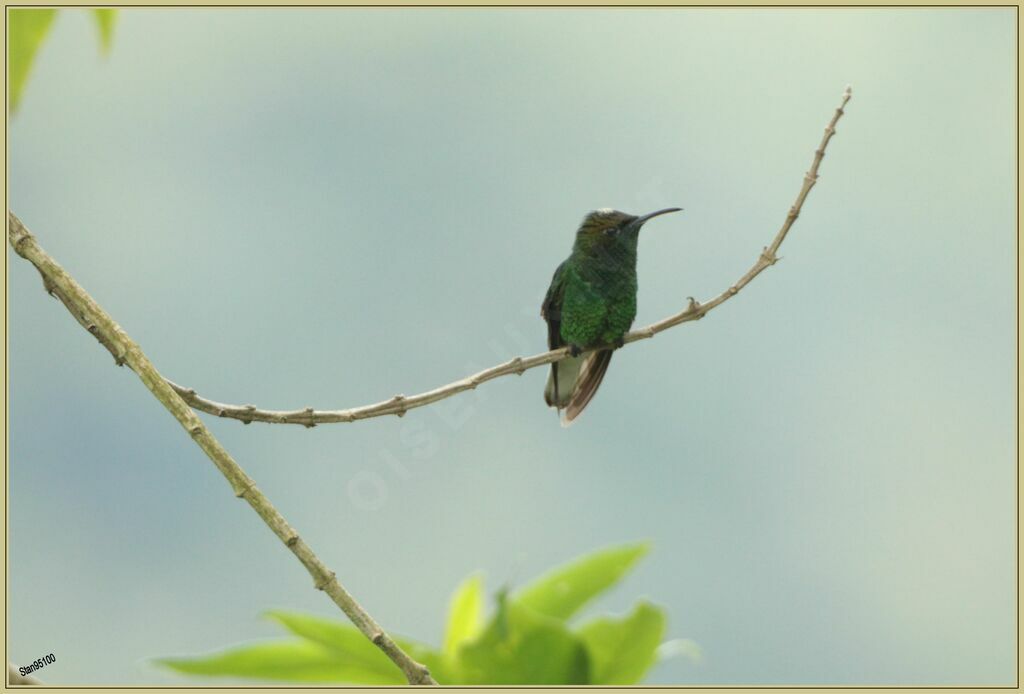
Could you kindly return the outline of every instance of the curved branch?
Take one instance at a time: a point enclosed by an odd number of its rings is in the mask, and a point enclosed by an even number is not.
[[[239,420],[246,424],[257,422],[280,424],[295,424],[311,427],[321,424],[347,422],[387,415],[403,416],[408,410],[422,407],[465,391],[474,389],[481,384],[500,377],[515,374],[521,375],[524,371],[557,361],[568,355],[568,348],[562,348],[526,357],[518,357],[440,387],[411,396],[397,395],[387,400],[372,404],[343,410],[317,410],[311,407],[297,410],[268,410],[249,405],[224,404],[201,396],[193,389],[166,381],[188,405],[199,411],[220,417]],[[796,200],[789,210],[781,227],[770,244],[765,247],[754,264],[742,277],[716,297],[702,304],[691,298],[687,307],[678,313],[645,327],[628,333],[623,340],[626,344],[646,339],[675,326],[699,319],[734,296],[764,270],[778,261],[777,252],[797,217],[810,190],[817,181],[819,167],[829,141],[836,132],[835,127],[852,95],[851,88],[847,87],[825,131]]]
[[[325,592],[363,634],[391,659],[402,671],[410,684],[436,684],[427,668],[407,655],[347,591],[327,567],[279,512],[185,402],[174,391],[134,341],[125,332],[59,264],[39,246],[34,237],[15,214],[8,212],[8,236],[10,245],[16,253],[33,264],[43,277],[44,286],[49,293],[58,297],[80,324],[114,355],[117,364],[126,364],[187,432],[231,485],[236,497],[243,498],[308,571],[316,588]]]

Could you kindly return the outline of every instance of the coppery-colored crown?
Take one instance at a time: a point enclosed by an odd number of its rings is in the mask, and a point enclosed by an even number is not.
[[[580,227],[581,231],[587,231],[602,230],[634,220],[637,218],[633,215],[609,208],[601,208],[588,213],[584,218]]]

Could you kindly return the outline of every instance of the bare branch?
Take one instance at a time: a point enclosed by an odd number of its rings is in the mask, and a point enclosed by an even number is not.
[[[362,633],[386,654],[402,671],[410,684],[436,684],[426,667],[410,658],[340,584],[334,572],[329,570],[258,488],[253,481],[215,438],[195,413],[158,372],[139,347],[65,270],[39,246],[34,237],[16,216],[9,212],[8,241],[17,254],[31,262],[42,275],[46,289],[61,300],[76,319],[113,354],[118,364],[127,364],[151,392],[178,421],[229,482],[236,496],[244,499],[303,565],[312,577],[316,588],[327,593]]]
[[[388,400],[344,410],[317,410],[310,407],[298,410],[268,410],[249,405],[236,405],[217,402],[198,395],[195,390],[168,381],[171,387],[194,409],[220,417],[239,420],[246,424],[253,422],[280,424],[297,424],[309,427],[319,424],[348,422],[388,415],[402,416],[409,410],[425,406],[465,391],[474,389],[481,384],[500,377],[516,374],[560,360],[569,354],[567,347],[526,357],[518,357],[435,389],[411,396],[397,395]],[[701,303],[690,297],[687,307],[678,313],[645,327],[629,332],[623,340],[626,344],[650,338],[672,327],[699,319],[734,296],[764,270],[778,261],[777,252],[792,225],[799,215],[807,195],[817,180],[819,167],[829,141],[836,132],[835,127],[852,95],[851,88],[847,87],[825,131],[795,202],[789,210],[781,227],[770,244],[764,248],[752,267],[736,282],[711,300]]]

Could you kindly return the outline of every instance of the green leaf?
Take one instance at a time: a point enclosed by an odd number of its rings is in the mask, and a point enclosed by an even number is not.
[[[329,650],[343,661],[366,672],[372,672],[382,677],[396,677],[403,684],[406,680],[398,667],[362,633],[352,625],[337,621],[304,614],[281,611],[271,611],[266,614],[294,634]],[[427,646],[410,640],[392,636],[395,642],[412,658],[425,665],[439,682],[451,681],[440,653]]]
[[[458,684],[478,684],[553,685],[586,684],[588,671],[587,653],[582,641],[568,630],[562,622],[535,612],[500,595],[498,610],[485,630],[474,640],[464,643],[457,653],[455,661],[455,675]]]
[[[463,581],[457,589],[450,602],[448,621],[443,649],[446,656],[452,657],[463,642],[470,640],[479,634],[482,628],[483,578],[478,574],[474,574]]]
[[[56,9],[9,9],[8,14],[8,69],[9,91],[9,108],[11,112],[16,111],[36,54],[49,31],[56,14]]]
[[[117,11],[112,9],[95,9],[92,11],[99,34],[101,52],[105,54],[109,52],[112,44]]]
[[[666,620],[663,610],[647,602],[640,602],[629,615],[622,618],[601,617],[584,625],[577,631],[588,649],[590,666],[590,683],[604,685],[625,685],[639,683],[647,671],[657,661],[657,652],[665,627]]]
[[[582,557],[552,571],[521,589],[515,596],[517,602],[538,612],[563,620],[568,619],[590,600],[619,581],[649,549],[648,543],[632,543],[598,551]]]
[[[230,676],[255,679],[313,683],[403,684],[405,680],[398,668],[386,673],[362,667],[359,662],[342,660],[337,652],[309,641],[276,641],[244,646],[211,655],[192,658],[167,658],[156,661],[179,672],[196,675],[219,676]]]

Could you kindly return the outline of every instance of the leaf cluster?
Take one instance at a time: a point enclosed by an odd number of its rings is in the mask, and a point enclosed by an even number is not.
[[[552,685],[585,684],[625,685],[640,682],[655,661],[667,623],[663,609],[641,599],[625,616],[600,616],[578,624],[572,620],[587,603],[620,581],[648,551],[647,544],[635,543],[599,550],[555,569],[516,591],[498,590],[492,613],[485,618],[484,580],[478,573],[463,580],[451,599],[442,647],[436,648],[404,638],[394,639],[411,657],[427,666],[440,684],[541,684]],[[346,623],[303,614],[275,610],[267,615],[288,630],[294,638],[244,645],[206,656],[160,659],[160,663],[181,673],[307,683],[403,684],[405,680],[400,670],[354,627]]]

